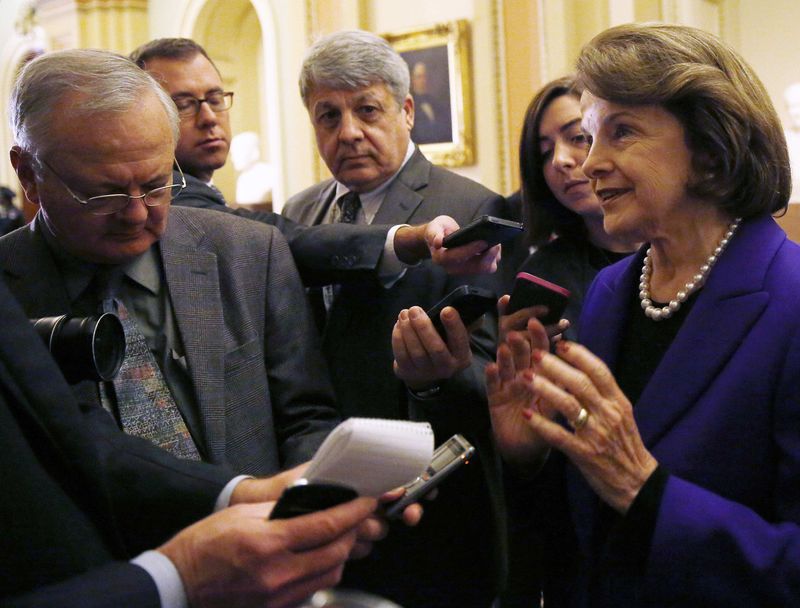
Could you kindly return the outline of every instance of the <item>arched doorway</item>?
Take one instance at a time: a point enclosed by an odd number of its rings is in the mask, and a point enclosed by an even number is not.
[[[273,190],[276,211],[280,208],[284,198],[281,161],[279,111],[276,79],[277,67],[277,49],[275,43],[274,24],[267,0],[206,0],[193,2],[188,8],[183,35],[193,38],[203,46],[218,66],[226,89],[235,91],[234,105],[230,116],[233,135],[249,131],[259,134],[261,160],[274,165],[277,178]],[[215,176],[214,181],[230,202],[235,200],[236,175],[230,160]]]

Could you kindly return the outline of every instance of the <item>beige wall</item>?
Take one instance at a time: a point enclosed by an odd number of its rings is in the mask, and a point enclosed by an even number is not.
[[[233,112],[244,115],[232,118],[235,125],[251,129],[256,113],[265,158],[279,161],[282,199],[314,182],[319,173],[313,135],[297,92],[296,78],[309,37],[317,32],[348,27],[363,27],[378,33],[396,32],[456,19],[470,20],[476,149],[476,164],[455,170],[506,194],[517,187],[516,149],[519,129],[527,101],[542,83],[569,70],[579,47],[598,31],[614,23],[631,20],[667,19],[710,23],[738,48],[761,76],[776,103],[780,115],[785,116],[781,93],[789,83],[800,80],[800,36],[793,30],[800,25],[800,3],[795,0],[436,0],[252,0],[238,0],[230,6],[251,5],[246,37],[235,19],[215,19],[203,28],[203,11],[213,2],[218,13],[225,10],[225,0],[150,0],[148,7],[149,37],[204,34],[217,37],[215,47],[221,55],[231,40],[228,61],[236,62],[239,54],[250,53],[249,69],[258,73],[257,90],[250,96],[238,96]],[[22,0],[0,0],[0,81],[0,93],[6,98],[13,75],[10,65],[24,43],[12,28]],[[1,111],[0,141],[6,150],[10,143],[4,106]],[[7,160],[0,163],[0,183],[15,183]],[[220,174],[222,180],[232,184],[232,173]],[[262,36],[258,41],[253,29],[253,23]]]
[[[299,99],[297,77],[306,45],[306,2],[299,0],[249,0],[261,30],[261,46],[259,51],[251,37],[243,36],[236,23],[226,20],[215,20],[209,24],[207,36],[214,36],[224,43],[229,40],[237,52],[227,54],[230,61],[238,61],[237,53],[260,54],[259,67],[263,79],[257,84],[262,105],[260,132],[264,157],[277,164],[279,187],[275,194],[275,206],[278,210],[286,198],[314,181],[314,163],[315,153],[312,136],[305,111]],[[181,36],[197,36],[198,22],[210,0],[172,0],[168,2],[150,2],[150,25],[152,37]],[[231,114],[235,127],[240,117],[258,110],[246,105],[240,107],[238,97]],[[229,166],[222,173],[224,192],[232,200],[233,171]],[[225,0],[216,0],[219,6],[224,8]]]
[[[783,91],[791,83],[800,81],[800,2],[791,0],[775,1],[741,0],[740,5],[739,49],[761,78],[770,94],[784,123],[788,122],[783,100]]]

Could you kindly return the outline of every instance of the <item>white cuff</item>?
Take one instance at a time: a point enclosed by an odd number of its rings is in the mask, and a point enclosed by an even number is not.
[[[238,484],[245,479],[252,479],[252,476],[244,475],[240,475],[235,477],[224,486],[217,499],[214,506],[214,512],[217,512],[229,506],[232,494]]]
[[[399,228],[409,226],[408,224],[400,224],[392,227],[388,232],[384,247],[384,250],[378,265],[378,277],[383,287],[388,289],[394,286],[404,275],[408,268],[416,265],[412,265],[406,264],[399,259],[394,248],[394,240],[396,232]]]
[[[154,550],[144,552],[129,562],[142,568],[151,576],[157,588],[162,608],[188,608],[188,599],[179,572],[171,560],[163,554]]]

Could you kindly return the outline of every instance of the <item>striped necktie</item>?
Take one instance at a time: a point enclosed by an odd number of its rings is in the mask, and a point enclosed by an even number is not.
[[[361,208],[361,202],[358,194],[352,191],[350,191],[340,198],[339,202],[340,210],[339,222],[353,224],[357,223],[359,209]]]

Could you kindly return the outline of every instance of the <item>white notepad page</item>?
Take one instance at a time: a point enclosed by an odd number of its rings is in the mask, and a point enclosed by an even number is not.
[[[422,473],[431,460],[434,447],[434,435],[429,423],[396,420],[365,418],[349,418],[336,427],[320,446],[304,476],[309,483],[330,483],[344,485],[354,489],[362,496],[379,496],[387,491],[405,484]]]

